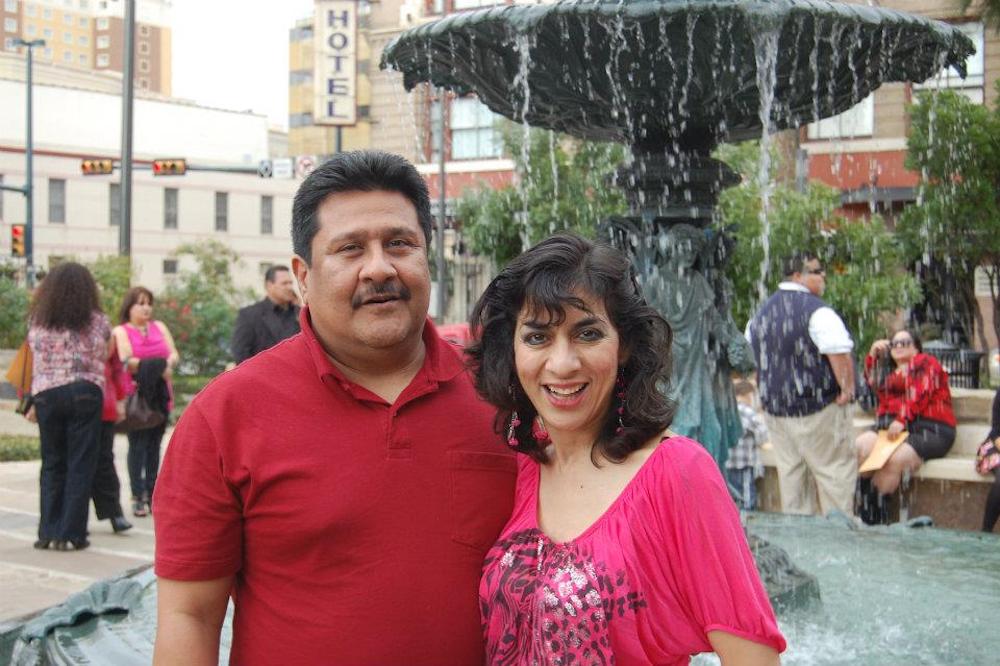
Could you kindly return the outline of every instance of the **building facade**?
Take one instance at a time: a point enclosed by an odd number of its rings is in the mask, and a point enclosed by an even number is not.
[[[225,111],[138,93],[135,100],[132,232],[131,247],[137,282],[159,291],[180,271],[193,268],[173,254],[179,245],[217,239],[238,253],[243,261],[232,269],[237,284],[261,291],[263,270],[275,263],[288,264],[292,255],[290,227],[291,203],[299,181],[259,178],[255,167],[269,156],[269,131],[266,116],[243,112]],[[120,171],[100,176],[82,175],[81,160],[89,158],[117,159],[120,149],[120,77],[44,64],[37,66],[34,90],[34,261],[41,268],[68,256],[84,260],[118,252],[120,212]],[[25,181],[25,90],[23,57],[0,52],[0,174],[3,184],[21,187]],[[0,192],[0,253],[10,257],[10,225],[26,222],[25,197],[15,192]],[[150,166],[153,159],[185,157],[189,170],[181,177],[154,176]]]
[[[82,69],[123,73],[124,69],[125,4],[123,0],[3,0],[2,50],[17,53],[20,49],[12,42],[17,38],[28,40],[45,39],[45,45],[35,51],[34,57],[41,63],[53,63]],[[138,89],[170,95],[172,86],[171,49],[171,16],[172,0],[138,0],[136,4],[134,43],[135,68],[134,80]]]

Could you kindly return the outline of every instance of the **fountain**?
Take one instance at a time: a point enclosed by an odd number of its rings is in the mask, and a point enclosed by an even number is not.
[[[737,174],[710,155],[719,142],[753,139],[844,112],[886,81],[924,81],[947,65],[961,71],[974,46],[958,29],[896,11],[817,0],[569,0],[550,4],[503,6],[449,16],[402,33],[383,52],[382,66],[400,70],[407,90],[424,82],[462,94],[474,92],[488,108],[514,121],[587,139],[618,141],[630,146],[632,158],[614,176],[629,202],[629,216],[606,220],[601,233],[631,255],[644,292],[674,327],[674,387],[681,387],[673,430],[701,441],[721,465],[741,432],[730,380],[733,370],[751,370],[752,358],[730,315],[731,286],[724,276],[728,238],[707,232],[720,190],[739,181]]]

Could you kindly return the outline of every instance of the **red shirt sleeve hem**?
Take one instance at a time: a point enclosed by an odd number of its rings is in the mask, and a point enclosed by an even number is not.
[[[155,559],[154,571],[157,577],[173,580],[188,581],[201,581],[218,579],[236,574],[241,569],[241,563],[231,560],[200,562],[188,562],[172,560],[159,557]]]
[[[708,632],[713,631],[721,631],[738,637],[746,640],[772,647],[780,653],[785,651],[786,647],[786,641],[780,634],[774,635],[765,635],[757,634],[746,631],[722,624],[711,624],[705,627],[706,641]]]

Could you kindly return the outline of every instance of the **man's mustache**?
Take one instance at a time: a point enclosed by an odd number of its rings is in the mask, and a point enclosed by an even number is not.
[[[359,309],[367,301],[376,297],[388,297],[397,298],[405,302],[411,300],[412,295],[409,289],[404,286],[391,283],[386,283],[369,287],[363,294],[354,296],[351,303],[352,309]]]

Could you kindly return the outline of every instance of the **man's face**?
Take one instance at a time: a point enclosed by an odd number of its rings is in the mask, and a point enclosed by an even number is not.
[[[292,276],[290,271],[275,271],[273,281],[265,281],[266,297],[276,304],[283,306],[293,302],[296,297]]]
[[[817,296],[822,297],[825,290],[825,270],[818,259],[811,259],[805,263],[802,271],[793,275],[793,281],[803,285],[812,293]]]
[[[363,353],[361,348],[384,349],[406,342],[418,344],[429,305],[430,275],[424,234],[419,225],[415,207],[402,193],[385,191],[332,193],[317,208],[318,230],[311,243],[311,267],[299,256],[293,257],[293,266],[305,299],[308,303],[315,332],[335,358],[339,347],[352,354]]]

